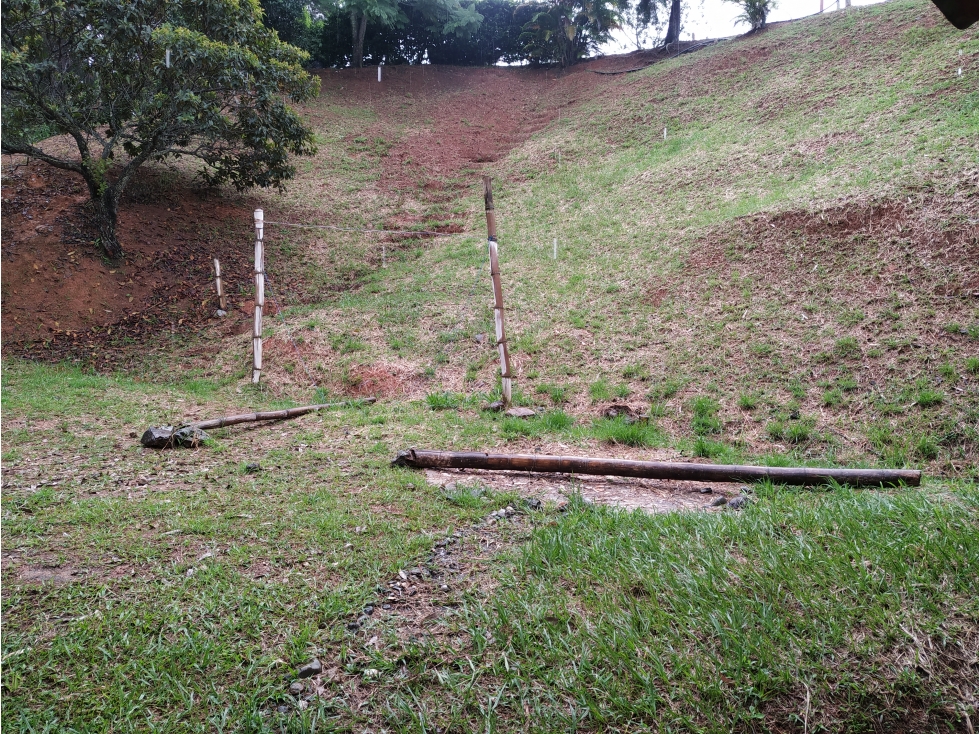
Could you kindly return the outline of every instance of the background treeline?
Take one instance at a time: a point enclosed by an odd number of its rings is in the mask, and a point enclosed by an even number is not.
[[[501,61],[569,65],[594,53],[609,37],[611,30],[628,21],[640,21],[648,30],[658,25],[656,2],[647,2],[643,13],[630,12],[626,0],[563,0],[519,3],[508,0],[482,0],[464,3],[457,0],[349,0],[332,4],[313,4],[306,0],[262,0],[266,24],[278,31],[280,38],[311,53],[312,65],[335,67],[428,62],[455,65],[490,65]],[[666,0],[660,7],[668,13],[677,0]]]

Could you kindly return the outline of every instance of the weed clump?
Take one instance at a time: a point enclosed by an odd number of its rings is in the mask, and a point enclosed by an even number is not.
[[[665,437],[657,427],[644,421],[629,422],[621,416],[613,419],[602,419],[594,423],[592,431],[595,438],[605,443],[626,445],[636,447],[651,447],[662,446],[665,441]]]
[[[705,396],[701,396],[694,399],[692,403],[692,408],[694,415],[692,426],[694,433],[699,436],[705,436],[711,434],[718,434],[722,432],[722,423],[716,415],[720,407],[717,401],[712,398]]]

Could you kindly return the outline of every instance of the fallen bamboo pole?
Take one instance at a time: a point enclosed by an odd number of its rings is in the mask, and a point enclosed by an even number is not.
[[[219,428],[249,422],[254,422],[268,420],[283,420],[326,409],[346,407],[353,407],[373,404],[377,398],[367,398],[362,400],[323,404],[308,405],[290,409],[235,415],[192,423],[188,425],[201,430]]]
[[[813,486],[825,484],[830,480],[856,487],[879,486],[920,486],[922,472],[913,470],[840,469],[828,468],[776,467],[640,461],[562,456],[489,454],[478,452],[442,452],[411,449],[398,455],[392,465],[416,468],[451,468],[605,475],[706,482],[753,482],[769,479],[775,483],[802,486]]]
[[[504,307],[499,262],[495,212],[492,189],[492,178],[484,175],[484,197],[488,236],[488,246],[490,267],[494,296],[494,315],[496,340],[500,361],[502,389],[504,401],[508,406],[512,398],[511,367],[504,325]]]
[[[253,338],[253,371],[252,380],[253,384],[259,384],[262,368],[262,340],[264,297],[264,243],[263,239],[264,221],[264,214],[262,209],[255,209],[254,218],[256,236],[255,245],[255,296]]]

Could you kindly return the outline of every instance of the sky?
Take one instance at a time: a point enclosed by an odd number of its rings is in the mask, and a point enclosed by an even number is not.
[[[746,24],[735,25],[735,19],[741,12],[739,6],[724,0],[689,0],[689,9],[683,16],[681,38],[688,41],[694,35],[697,39],[726,37],[747,32],[750,28]],[[795,19],[819,12],[821,0],[779,0],[776,8],[769,16],[769,22]],[[609,54],[630,52],[636,49],[635,41],[630,39],[628,31],[617,31],[612,41],[601,49],[604,53]],[[842,6],[846,0],[824,0],[825,12],[836,12],[838,5]],[[884,0],[852,0],[852,5],[857,6],[875,4]],[[643,45],[648,48],[653,45],[655,38]]]

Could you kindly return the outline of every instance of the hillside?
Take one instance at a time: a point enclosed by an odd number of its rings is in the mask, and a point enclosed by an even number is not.
[[[127,262],[110,270],[95,255],[72,178],[5,156],[3,175],[3,723],[14,731],[561,731],[970,731],[977,720],[979,492],[979,32],[956,32],[925,0],[899,0],[787,23],[668,59],[650,53],[600,59],[571,69],[394,67],[321,72],[322,94],[302,111],[316,127],[319,149],[285,193],[198,191],[187,168],[156,168],[126,200],[119,224]],[[923,488],[870,491],[732,485],[401,470],[388,465],[406,447],[784,465],[922,468]],[[206,448],[154,453],[136,445],[143,428],[252,410],[370,396],[377,405],[339,408],[284,423],[216,430]],[[482,175],[493,176],[516,403],[538,412],[526,421],[482,409],[500,394],[483,218]],[[261,387],[250,385],[251,210],[264,208],[272,302]],[[223,261],[232,314],[217,319],[209,271],[212,256]],[[315,657],[322,670],[298,681],[295,669]],[[713,502],[745,495],[740,512]]]

